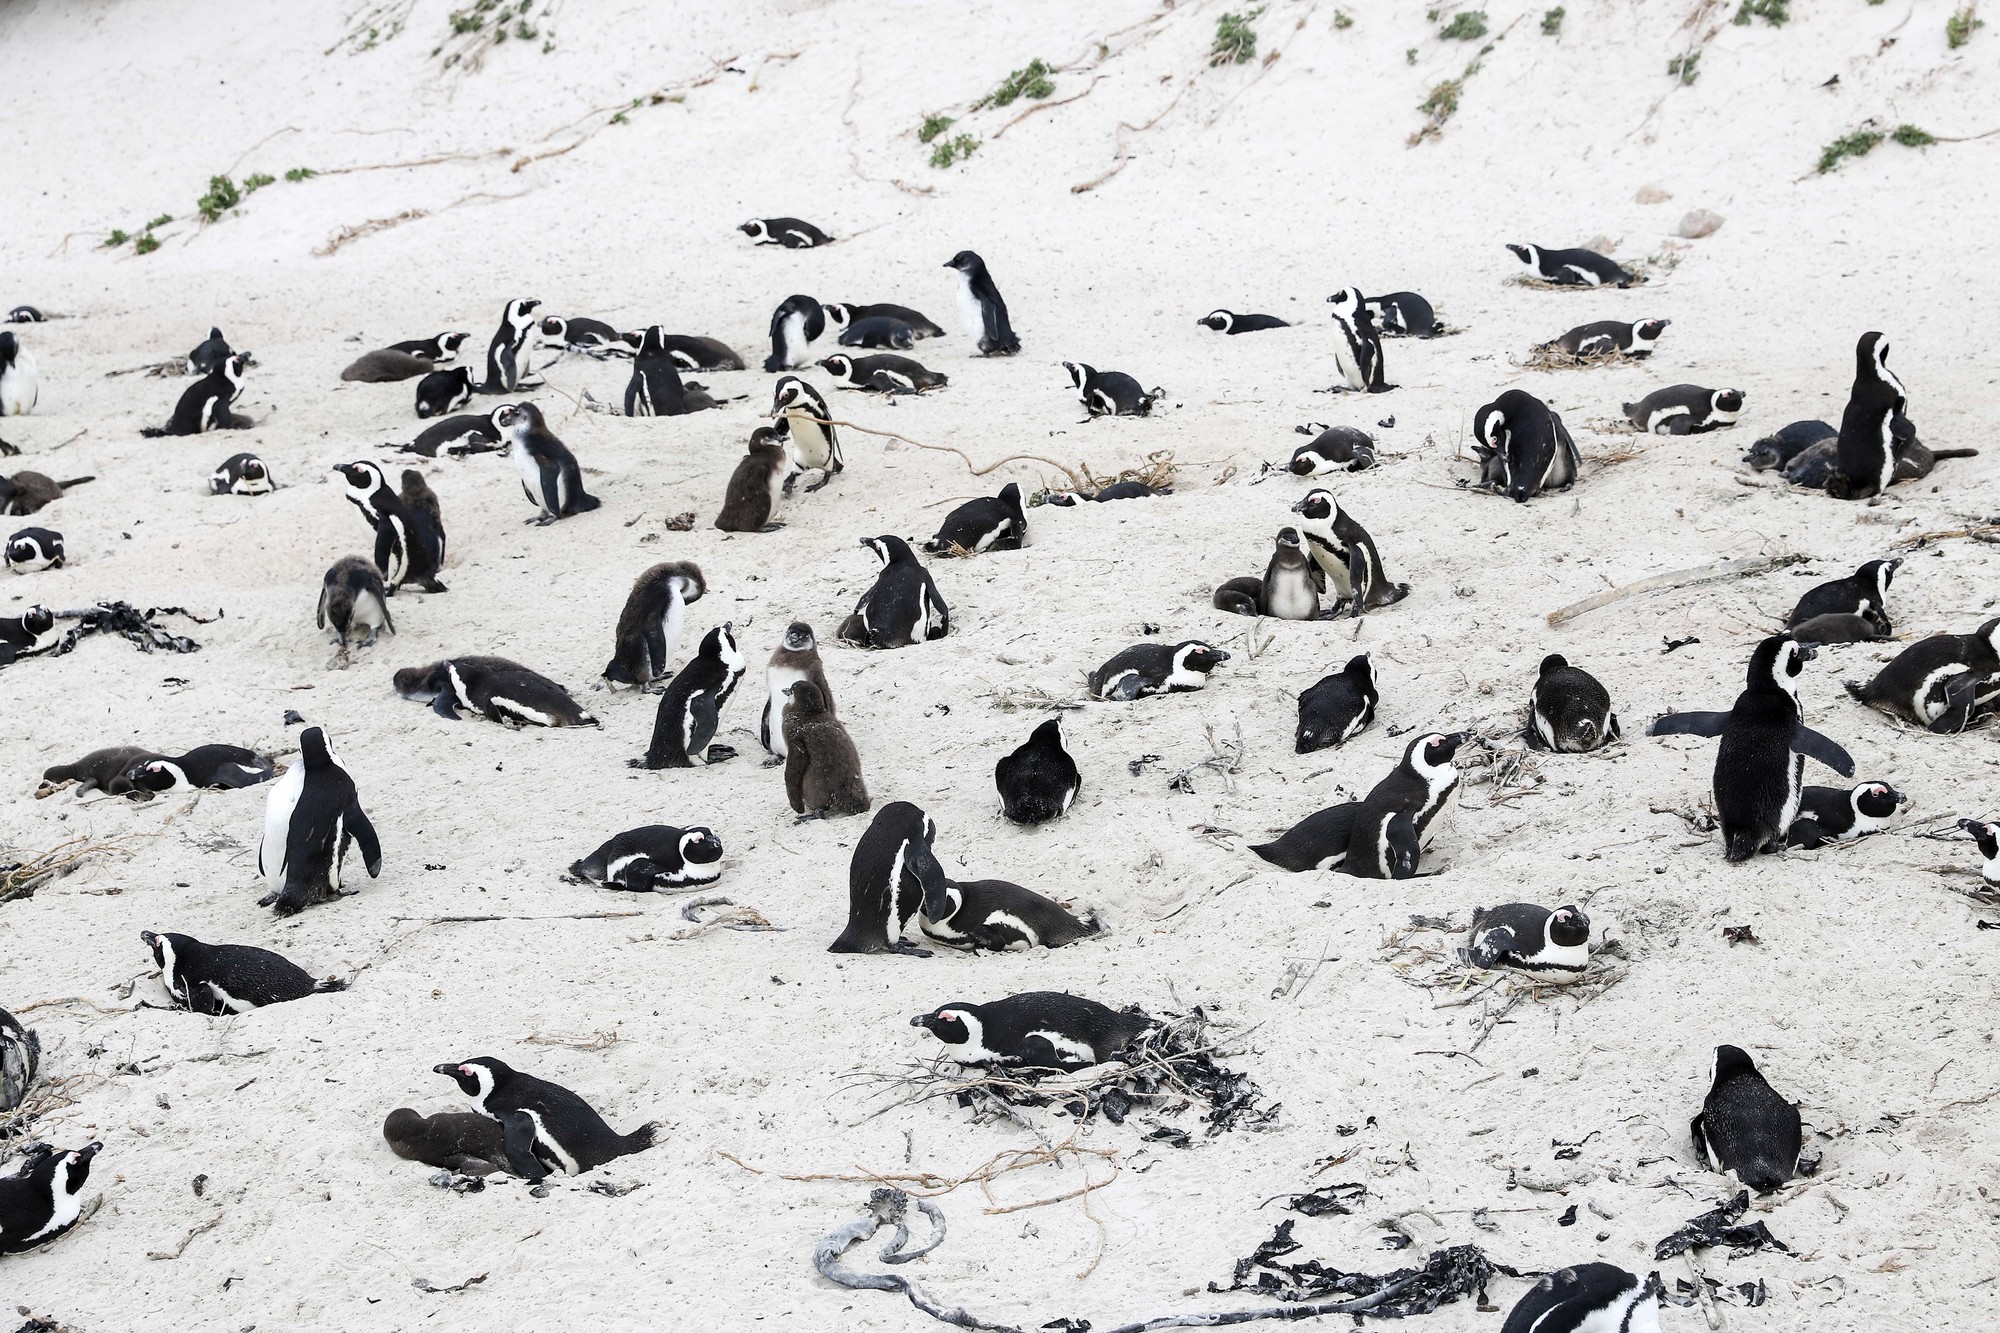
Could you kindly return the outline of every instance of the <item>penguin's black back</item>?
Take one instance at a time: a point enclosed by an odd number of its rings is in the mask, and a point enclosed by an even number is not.
[[[1782,832],[1782,817],[1792,784],[1803,767],[1804,757],[1794,752],[1793,739],[1799,723],[1798,705],[1789,695],[1775,687],[1745,690],[1738,698],[1719,741],[1713,776],[1713,788],[1724,837],[1727,860],[1744,861]]]
[[[994,777],[1006,817],[1014,822],[1033,825],[1052,820],[1063,814],[1080,786],[1080,772],[1061,742],[1059,719],[1051,719],[1038,726],[1025,743],[998,761]]]
[[[1522,1296],[1510,1312],[1499,1333],[1579,1333],[1587,1327],[1594,1333],[1624,1333],[1631,1325],[1624,1323],[1614,1325],[1605,1318],[1588,1325],[1584,1322],[1625,1303],[1641,1282],[1636,1276],[1609,1263],[1593,1262],[1572,1266],[1547,1275]]]
[[[1324,863],[1337,862],[1346,855],[1360,806],[1359,802],[1350,801],[1318,811],[1301,821],[1272,843],[1252,846],[1248,849],[1263,859],[1288,871],[1301,872],[1320,868]]]
[[[258,1007],[300,999],[316,992],[317,981],[291,961],[272,951],[253,946],[230,944],[207,944],[187,936],[170,934],[177,969],[189,983],[187,996],[190,1006],[199,1012],[221,1014],[230,1012],[219,997],[208,991],[203,983],[214,982],[235,999]]]
[[[1379,696],[1367,670],[1367,654],[1351,659],[1342,671],[1329,674],[1301,693],[1298,702],[1299,717],[1294,750],[1302,754],[1337,745],[1350,738],[1348,731],[1359,719],[1361,728],[1371,721]]]
[[[577,1163],[585,1172],[623,1155],[649,1147],[653,1141],[653,1127],[643,1126],[629,1135],[619,1135],[581,1096],[558,1084],[515,1071],[503,1086],[496,1088],[486,1102],[489,1111],[526,1110],[539,1114],[545,1132],[554,1137]]]
[[[1035,1031],[1050,1030],[1090,1046],[1098,1062],[1114,1055],[1154,1024],[1145,1013],[1124,1013],[1096,1001],[1062,992],[1026,992],[985,1004],[952,1006],[973,1012],[981,1021],[985,1047],[1003,1054],[1018,1049]]]
[[[1701,1112],[1692,1125],[1697,1148],[1709,1164],[1723,1171],[1734,1171],[1743,1184],[1760,1193],[1768,1193],[1795,1177],[1802,1144],[1802,1124],[1798,1109],[1769,1085],[1747,1054],[1736,1047],[1719,1047],[1717,1072]]]

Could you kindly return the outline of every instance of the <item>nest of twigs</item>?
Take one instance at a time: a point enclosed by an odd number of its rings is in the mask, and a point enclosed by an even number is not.
[[[1567,370],[1597,368],[1618,363],[1626,359],[1617,352],[1589,355],[1573,354],[1551,344],[1533,347],[1525,359],[1509,358],[1516,368],[1534,370]]]
[[[32,1127],[44,1117],[74,1105],[77,1100],[76,1092],[86,1080],[84,1075],[78,1074],[60,1078],[42,1077],[32,1084],[23,1100],[11,1110],[0,1112],[0,1146],[7,1146],[30,1139]]]
[[[1169,488],[1175,480],[1177,467],[1173,450],[1158,450],[1147,455],[1145,463],[1126,468],[1110,476],[1097,476],[1086,463],[1079,462],[1073,469],[1063,469],[1068,475],[1059,483],[1044,488],[1030,497],[1029,508],[1043,504],[1049,491],[1070,488],[1093,494],[1119,482],[1139,482],[1154,490]]]
[[[98,842],[86,837],[79,837],[60,844],[24,861],[0,863],[0,904],[31,897],[39,888],[55,879],[68,874],[89,857],[105,852],[123,849],[115,842]]]

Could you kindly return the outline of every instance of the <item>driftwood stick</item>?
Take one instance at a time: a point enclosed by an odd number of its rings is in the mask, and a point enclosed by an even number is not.
[[[191,1228],[172,1251],[147,1251],[147,1257],[152,1260],[176,1260],[180,1258],[194,1238],[216,1227],[223,1219],[224,1213],[218,1212],[215,1216]]]
[[[1728,579],[1758,575],[1805,561],[1810,558],[1799,553],[1772,557],[1756,557],[1722,561],[1711,565],[1659,574],[1633,583],[1605,590],[1547,614],[1546,621],[1551,626],[1561,625],[1584,614],[1632,597],[1654,592],[1697,586]]]
[[[1100,74],[1082,91],[1065,98],[1035,103],[1012,119],[991,135],[991,139],[996,140],[1015,125],[1041,111],[1075,102],[1090,94],[1104,76]]]

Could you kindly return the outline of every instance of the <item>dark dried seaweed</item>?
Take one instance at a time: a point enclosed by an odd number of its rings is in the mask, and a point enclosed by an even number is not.
[[[1739,1255],[1762,1249],[1773,1249],[1790,1254],[1790,1247],[1773,1236],[1763,1221],[1741,1226],[1739,1220],[1748,1208],[1750,1194],[1745,1189],[1729,1202],[1689,1220],[1673,1233],[1657,1243],[1654,1253],[1655,1260],[1664,1260],[1691,1250],[1728,1245]]]

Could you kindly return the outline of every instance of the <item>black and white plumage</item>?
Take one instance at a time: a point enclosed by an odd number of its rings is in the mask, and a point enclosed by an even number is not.
[[[39,373],[35,358],[21,344],[12,331],[0,331],[0,417],[23,416],[32,411],[38,401]]]
[[[1058,1069],[1076,1069],[1107,1062],[1156,1024],[1138,1009],[1115,1010],[1098,1002],[1060,992],[1029,992],[982,1004],[954,1002],[911,1018],[911,1026],[923,1028],[946,1044],[950,1057],[958,1063]]]
[[[11,1111],[21,1105],[35,1081],[39,1070],[40,1042],[38,1034],[24,1025],[11,1013],[0,1008],[0,1112]]]
[[[894,649],[946,637],[950,631],[950,612],[929,571],[901,537],[886,535],[861,539],[859,544],[872,550],[883,565],[871,587],[861,595],[854,612],[842,622],[836,637],[869,649]]]
[[[1509,243],[1506,247],[1523,265],[1532,279],[1560,286],[1605,286],[1628,287],[1641,280],[1608,257],[1586,249],[1547,249],[1534,244],[1518,245]]]
[[[542,303],[536,298],[515,298],[506,303],[498,326],[489,344],[483,381],[477,391],[486,394],[512,393],[523,387],[533,387],[536,382],[524,379],[526,343],[537,322],[535,312]]]
[[[228,1016],[317,994],[346,990],[346,982],[338,979],[317,980],[278,953],[254,946],[204,943],[188,935],[168,932],[141,931],[140,935],[161,973],[162,984],[177,1007],[212,1016]]]
[[[930,952],[904,940],[904,934],[927,903],[941,903],[947,879],[932,847],[937,827],[924,811],[906,800],[883,805],[855,845],[850,861],[848,918],[844,929],[827,951],[834,953],[859,954],[889,952],[928,957]]]
[[[21,1252],[49,1242],[72,1228],[79,1219],[93,1159],[102,1150],[101,1142],[91,1142],[79,1150],[63,1151],[41,1142],[29,1145],[6,1176],[0,1176],[0,1254]]]
[[[1342,380],[1332,387],[1334,392],[1351,391],[1373,393],[1386,392],[1396,387],[1386,382],[1381,341],[1359,288],[1344,288],[1327,297],[1334,330],[1334,358]]]
[[[740,371],[747,367],[741,355],[728,345],[716,339],[693,335],[665,334],[662,341],[664,348],[682,371]],[[628,332],[620,336],[623,343],[636,350],[644,338],[643,332]]]
[[[1335,612],[1354,617],[1404,600],[1411,592],[1410,584],[1394,582],[1388,575],[1375,542],[1368,532],[1340,505],[1330,490],[1317,487],[1290,508],[1300,516],[1299,528],[1321,579],[1322,590],[1330,589],[1336,597]]]
[[[1319,619],[1323,577],[1306,551],[1305,542],[1298,529],[1286,527],[1275,536],[1273,554],[1262,577],[1243,576],[1227,580],[1213,592],[1210,603],[1218,609],[1237,614],[1292,620]]]
[[[795,293],[776,306],[770,322],[771,355],[766,358],[763,368],[768,372],[782,372],[803,366],[808,359],[809,345],[825,333],[826,317],[820,303],[810,296]]]
[[[211,429],[248,429],[254,422],[229,410],[242,391],[248,360],[248,354],[235,354],[224,358],[214,369],[183,392],[165,428],[145,427],[140,434],[149,438],[196,435]]]
[[[383,629],[395,634],[395,628],[386,604],[388,593],[382,574],[374,562],[362,556],[350,555],[338,560],[326,571],[316,613],[317,628],[328,631],[344,653],[350,646],[350,640],[359,634],[361,647],[372,646]]]
[[[433,1071],[451,1077],[476,1110],[508,1126],[510,1118],[532,1126],[531,1153],[548,1170],[577,1175],[654,1146],[657,1126],[649,1123],[626,1135],[617,1134],[589,1104],[571,1090],[516,1070],[494,1057],[476,1057],[462,1062],[435,1066]],[[532,1174],[511,1166],[519,1174]]]
[[[1836,442],[1839,431],[1821,420],[1803,420],[1790,423],[1773,434],[1759,439],[1741,458],[1755,472],[1785,467],[1806,450],[1823,441]]]
[[[1003,814],[1014,823],[1033,825],[1045,823],[1067,813],[1080,790],[1081,778],[1078,766],[1066,747],[1061,713],[1039,724],[1024,743],[999,760],[994,771]]]
[[[1828,842],[1849,840],[1882,831],[1908,798],[1885,782],[1870,781],[1847,788],[1812,786],[1804,788],[1797,814],[1787,833],[1787,845],[1814,849]]]
[[[461,347],[469,338],[469,333],[460,331],[447,331],[425,339],[406,340],[390,344],[386,350],[397,351],[430,361],[434,367],[446,365],[456,359]]]
[[[1659,717],[1648,730],[1650,735],[1687,734],[1720,737],[1713,778],[1714,794],[1728,861],[1741,862],[1763,851],[1778,851],[1797,813],[1802,794],[1803,765],[1808,756],[1851,778],[1854,770],[1852,758],[1837,743],[1805,726],[1797,696],[1797,679],[1815,651],[1784,634],[1765,638],[1752,654],[1745,687],[1730,712],[1674,713]]]
[[[1590,921],[1582,909],[1572,905],[1553,910],[1529,903],[1511,903],[1475,910],[1461,957],[1476,968],[1515,972],[1541,982],[1566,985],[1582,978],[1589,958]]]
[[[94,475],[59,481],[40,473],[26,470],[0,477],[0,514],[22,516],[35,514],[63,497],[67,490],[95,480]]]
[[[1561,654],[1550,654],[1540,665],[1537,681],[1531,691],[1529,724],[1525,736],[1531,748],[1567,753],[1584,753],[1600,748],[1621,737],[1607,689],[1588,672],[1569,663]]]
[[[210,478],[211,493],[215,495],[229,495],[252,496],[272,493],[277,488],[266,464],[255,453],[241,452],[228,457],[215,471]]]
[[[1960,819],[1956,826],[1972,836],[1982,861],[1981,872],[1983,882],[1990,889],[2000,889],[2000,823],[1967,819]]]
[[[1057,948],[1101,933],[1101,928],[1093,913],[1080,919],[1055,901],[1015,883],[1001,880],[946,881],[940,893],[926,895],[919,929],[928,939],[956,948],[1002,952],[1040,947]]]
[[[856,356],[846,353],[835,353],[815,363],[834,378],[839,387],[896,395],[916,394],[949,384],[948,376],[928,369],[914,359],[890,354]]]
[[[1162,393],[1161,389],[1146,391],[1134,377],[1120,371],[1100,371],[1087,363],[1061,362],[1090,416],[1147,416]]]
[[[662,326],[655,324],[646,329],[634,359],[633,370],[625,391],[624,405],[626,416],[680,416],[692,410],[688,391],[682,381],[677,360],[666,350]]]
[[[508,445],[527,498],[542,511],[529,523],[543,527],[566,517],[599,509],[601,500],[584,492],[580,466],[568,447],[546,427],[541,410],[530,402],[501,405],[491,414],[495,428]]]
[[[1746,1051],[1730,1044],[1716,1047],[1710,1088],[1700,1113],[1692,1118],[1690,1129],[1697,1155],[1712,1171],[1735,1173],[1740,1183],[1760,1194],[1768,1194],[1796,1176],[1803,1142],[1802,1123],[1798,1108],[1771,1087]]]
[[[1580,453],[1560,417],[1537,397],[1519,389],[1510,389],[1479,409],[1474,418],[1475,454],[1482,462],[1481,485],[1521,502],[1550,491],[1567,490],[1576,483],[1580,470]]]
[[[1520,1298],[1509,1313],[1499,1333],[1660,1333],[1658,1287],[1654,1279],[1643,1279],[1610,1263],[1592,1262],[1567,1267],[1545,1275]]]
[[[491,413],[471,413],[454,415],[433,423],[418,434],[409,444],[396,446],[399,451],[434,458],[443,453],[459,458],[474,453],[494,452],[503,447],[500,434],[493,422]]]
[[[784,526],[777,518],[785,496],[799,471],[790,451],[788,422],[781,417],[775,427],[757,427],[752,433],[744,456],[738,460],[727,486],[723,505],[713,525],[719,530],[734,532],[772,532]]]
[[[1373,467],[1376,461],[1375,441],[1364,431],[1348,426],[1311,423],[1295,428],[1297,432],[1315,437],[1295,449],[1288,464],[1288,471],[1298,476],[1318,476],[1340,471],[1358,472]]]
[[[1206,685],[1209,674],[1232,655],[1197,639],[1175,644],[1143,643],[1126,648],[1091,673],[1088,682],[1093,696],[1103,700],[1126,701],[1164,693],[1197,691]]]
[[[1288,321],[1267,314],[1238,314],[1225,309],[1217,309],[1195,321],[1198,325],[1226,335],[1234,335],[1277,328],[1290,327]]]
[[[62,535],[54,530],[38,527],[29,527],[17,531],[8,537],[4,549],[4,559],[7,569],[16,574],[25,574],[63,566],[65,559],[65,549]]]
[[[1107,502],[1172,494],[1174,489],[1170,486],[1155,487],[1137,480],[1124,480],[1105,486],[1088,495],[1073,491],[1061,490],[1045,492],[1044,503],[1059,507],[1073,507],[1083,502]]]
[[[735,756],[733,748],[714,743],[721,713],[745,670],[746,660],[737,645],[731,624],[726,622],[705,634],[696,658],[678,672],[661,698],[648,750],[642,759],[629,761],[630,766],[648,769],[685,768],[724,761]]]
[[[587,317],[567,317],[544,315],[537,325],[543,347],[554,346],[598,358],[628,355],[633,350],[618,330],[605,321]]]
[[[219,327],[212,326],[206,338],[198,344],[187,356],[189,372],[197,377],[211,374],[233,355],[233,350]]]
[[[419,472],[404,471],[402,490],[392,488],[382,465],[366,459],[334,466],[344,483],[344,494],[375,531],[374,562],[390,595],[407,583],[434,594],[448,591],[437,577],[445,555],[446,539],[433,497]]]
[[[34,306],[25,304],[14,307],[8,311],[2,322],[13,324],[42,323],[48,318],[43,311]]]
[[[1346,801],[1315,812],[1297,823],[1272,842],[1249,846],[1249,850],[1264,860],[1285,870],[1296,873],[1312,870],[1330,870],[1340,867],[1347,855],[1360,805],[1360,801]]]
[[[1734,424],[1743,409],[1746,395],[1739,389],[1713,389],[1691,384],[1676,384],[1651,392],[1636,402],[1624,404],[1622,409],[1630,422],[1644,433],[1678,436],[1707,432]]]
[[[1616,321],[1596,321],[1573,328],[1556,339],[1538,346],[1537,351],[1560,351],[1579,358],[1607,358],[1620,355],[1634,359],[1649,358],[1657,341],[1672,321],[1667,319],[1649,319],[1631,323]]]
[[[785,374],[775,384],[771,416],[785,421],[786,441],[798,470],[820,473],[819,479],[805,488],[808,493],[819,490],[829,483],[834,475],[844,470],[844,459],[834,417],[822,395],[809,383],[797,376]]]
[[[1834,472],[1827,482],[1828,493],[1838,499],[1863,499],[1887,491],[1895,479],[1898,436],[1916,434],[1907,417],[1908,397],[1899,376],[1888,366],[1890,344],[1886,335],[1871,330],[1858,340],[1855,355],[1856,371],[1837,437]]]
[[[1432,733],[1418,736],[1409,743],[1400,762],[1362,798],[1354,812],[1346,854],[1338,868],[1350,875],[1366,878],[1407,878],[1414,875],[1420,851],[1431,846],[1442,826],[1461,778],[1454,759],[1460,749],[1475,738],[1472,732]]]
[[[845,727],[810,679],[799,679],[788,685],[780,725],[785,752],[785,782],[788,802],[795,813],[807,820],[865,813],[872,803],[863,777],[859,753]]]
[[[2000,617],[1983,622],[1971,635],[1943,634],[1930,636],[1906,647],[1866,684],[1845,681],[1847,692],[1867,705],[1938,734],[1957,734],[1973,723],[1990,701],[2000,673]]]
[[[126,776],[136,766],[150,760],[163,757],[156,752],[140,746],[114,746],[91,751],[77,761],[52,765],[44,770],[42,788],[37,795],[47,795],[69,781],[76,783],[78,797],[99,790],[113,795],[128,793],[131,788]]]
[[[423,666],[398,669],[393,676],[394,687],[400,696],[429,704],[437,715],[451,721],[460,720],[459,709],[509,726],[576,727],[601,725],[593,715],[582,708],[564,686],[512,660],[494,656],[475,655],[449,658]]]
[[[884,316],[873,316],[854,321],[842,329],[837,338],[839,345],[853,348],[907,350],[913,348],[918,337],[914,329],[904,321]]]
[[[837,707],[821,661],[814,632],[804,620],[790,623],[768,662],[766,676],[767,695],[759,725],[760,744],[774,757],[766,763],[774,764],[788,756],[783,720],[791,687],[801,681],[813,684],[825,713],[837,716]]]
[[[61,641],[63,634],[57,629],[55,613],[48,606],[36,604],[27,608],[18,616],[0,616],[0,666],[7,666],[23,658],[48,651]]]
[[[671,673],[671,666],[684,630],[687,606],[701,599],[707,588],[699,566],[687,561],[667,561],[650,566],[635,579],[616,625],[614,655],[601,674],[608,683],[642,689]]]
[[[1020,550],[1026,543],[1027,526],[1022,492],[1018,483],[1008,482],[995,497],[984,497],[965,502],[950,512],[942,522],[935,536],[923,545],[927,553],[950,556],[975,554],[989,551]]]
[[[710,883],[721,876],[723,847],[719,838],[706,826],[677,827],[668,825],[649,825],[618,833],[586,856],[572,863],[568,873],[577,879],[612,889],[640,892],[657,892]]]
[[[944,263],[944,267],[954,270],[958,278],[958,304],[962,325],[982,356],[1013,355],[1020,351],[1020,341],[1012,329],[1007,306],[981,257],[973,251],[963,250]]]
[[[1825,614],[1865,614],[1872,611],[1878,615],[1886,629],[1890,624],[1886,606],[1887,592],[1902,559],[1865,561],[1851,576],[1818,584],[1804,593],[1787,619],[1786,629],[1794,629],[1806,621]]]
[[[270,781],[277,773],[273,760],[247,747],[219,743],[199,746],[179,755],[149,757],[134,763],[114,786],[122,786],[127,794],[139,799],[170,792],[205,789],[236,790]]]
[[[794,249],[812,248],[831,244],[833,239],[817,226],[797,218],[787,217],[753,219],[739,226],[737,230],[750,237],[759,245],[775,244]]]
[[[377,835],[360,804],[354,780],[330,748],[324,729],[314,726],[300,733],[301,757],[269,791],[257,866],[270,889],[258,905],[273,906],[279,916],[295,915],[306,907],[336,900],[342,893],[342,863],[349,844],[358,842],[368,875],[379,878],[383,858]]]
[[[944,336],[945,330],[930,319],[914,309],[888,303],[859,304],[853,303],[823,303],[823,310],[830,327],[844,331],[861,322],[872,319],[885,319],[908,326],[917,339]]]
[[[1445,324],[1437,318],[1431,304],[1418,293],[1405,291],[1364,299],[1363,308],[1372,318],[1380,336],[1410,336],[1422,339],[1434,338],[1446,332]]]
[[[418,381],[415,392],[414,406],[416,417],[426,420],[448,416],[469,404],[476,388],[473,368],[469,366],[457,366],[445,369],[427,371]]]
[[[1339,745],[1361,733],[1374,719],[1379,697],[1370,655],[1366,653],[1353,656],[1340,671],[1328,674],[1299,694],[1295,752],[1304,754]]]

